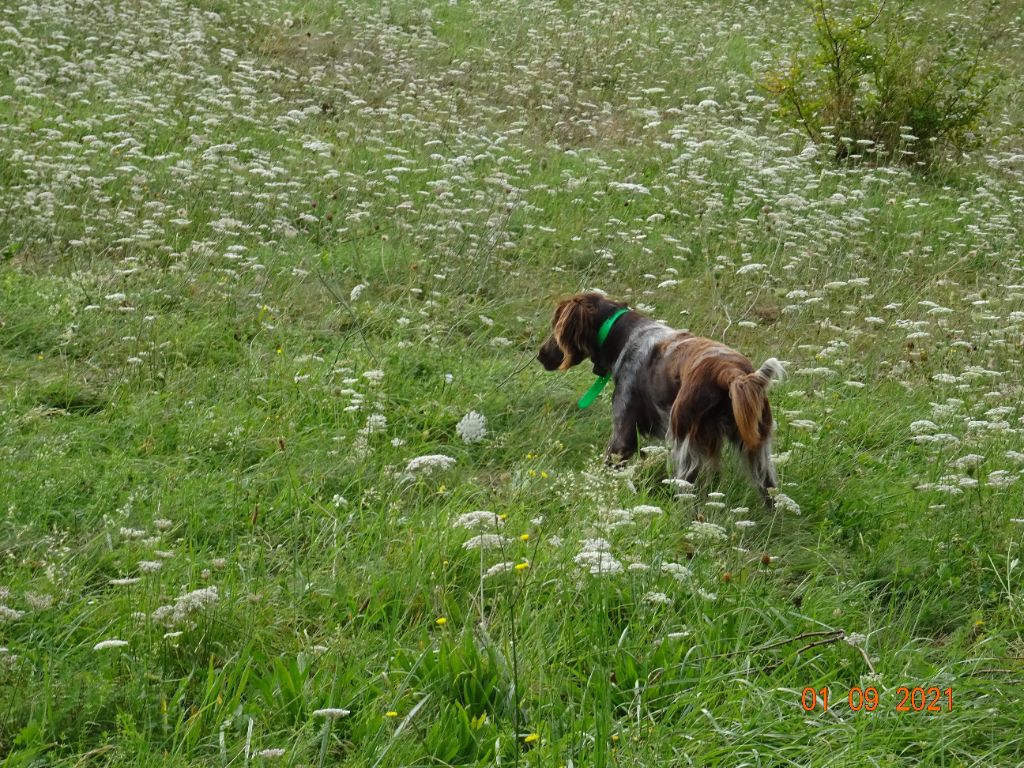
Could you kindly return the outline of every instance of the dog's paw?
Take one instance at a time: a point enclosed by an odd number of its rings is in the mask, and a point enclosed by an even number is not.
[[[612,469],[619,470],[623,469],[629,461],[629,457],[618,454],[608,453],[605,457],[605,466]]]

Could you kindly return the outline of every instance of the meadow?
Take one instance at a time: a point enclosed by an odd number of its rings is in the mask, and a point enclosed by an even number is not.
[[[805,3],[698,0],[391,0],[6,0],[0,7],[0,755],[5,766],[1024,766],[1024,365],[1024,12],[1012,2],[999,10],[1000,42],[987,54],[1003,73],[977,149],[925,167],[914,161],[918,136],[902,133],[894,164],[857,150],[840,161],[780,117],[764,79],[810,34]],[[604,466],[610,393],[585,412],[575,402],[592,381],[589,366],[547,374],[534,359],[558,297],[595,287],[673,325],[728,342],[756,362],[778,356],[788,376],[771,390],[783,500],[769,513],[733,465],[689,490],[672,485],[659,444],[621,471]],[[928,0],[920,12],[942,25],[970,24],[974,6]],[[939,691],[917,708],[912,689]]]

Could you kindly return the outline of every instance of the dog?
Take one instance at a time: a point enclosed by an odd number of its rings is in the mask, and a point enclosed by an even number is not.
[[[736,446],[744,467],[768,508],[774,507],[770,491],[779,482],[771,458],[770,447],[774,424],[766,392],[773,380],[780,379],[785,371],[777,359],[769,358],[757,371],[745,356],[720,342],[669,327],[599,293],[587,291],[560,302],[554,312],[550,334],[536,356],[545,369],[565,371],[589,358],[596,376],[612,378],[615,387],[612,401],[613,429],[605,457],[611,463],[628,461],[637,451],[638,434],[670,439],[675,477],[693,483],[703,465],[716,466],[724,440]],[[599,344],[599,335],[608,321],[604,341]]]

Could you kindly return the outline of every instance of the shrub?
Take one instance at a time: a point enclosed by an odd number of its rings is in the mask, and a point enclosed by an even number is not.
[[[966,151],[980,144],[982,123],[999,76],[988,56],[997,38],[995,20],[997,0],[991,0],[975,19],[952,13],[942,20],[925,20],[912,5],[852,0],[853,5],[809,0],[814,32],[811,53],[798,49],[787,67],[778,67],[764,80],[764,87],[779,99],[779,114],[804,130],[815,144],[832,144],[837,159],[867,157],[880,162],[892,160],[925,164],[946,150]]]

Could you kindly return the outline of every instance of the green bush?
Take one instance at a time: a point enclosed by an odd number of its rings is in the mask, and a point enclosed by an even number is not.
[[[991,95],[1000,78],[988,55],[998,37],[996,0],[991,0],[974,18],[952,13],[940,19],[924,19],[911,3],[862,2],[840,3],[812,0],[807,4],[813,19],[814,37],[811,51],[798,49],[787,65],[776,67],[764,81],[764,87],[779,99],[781,115],[803,129],[815,144],[831,144],[837,159],[864,157],[879,162],[898,161],[925,164],[947,150],[964,151],[978,146]]]

